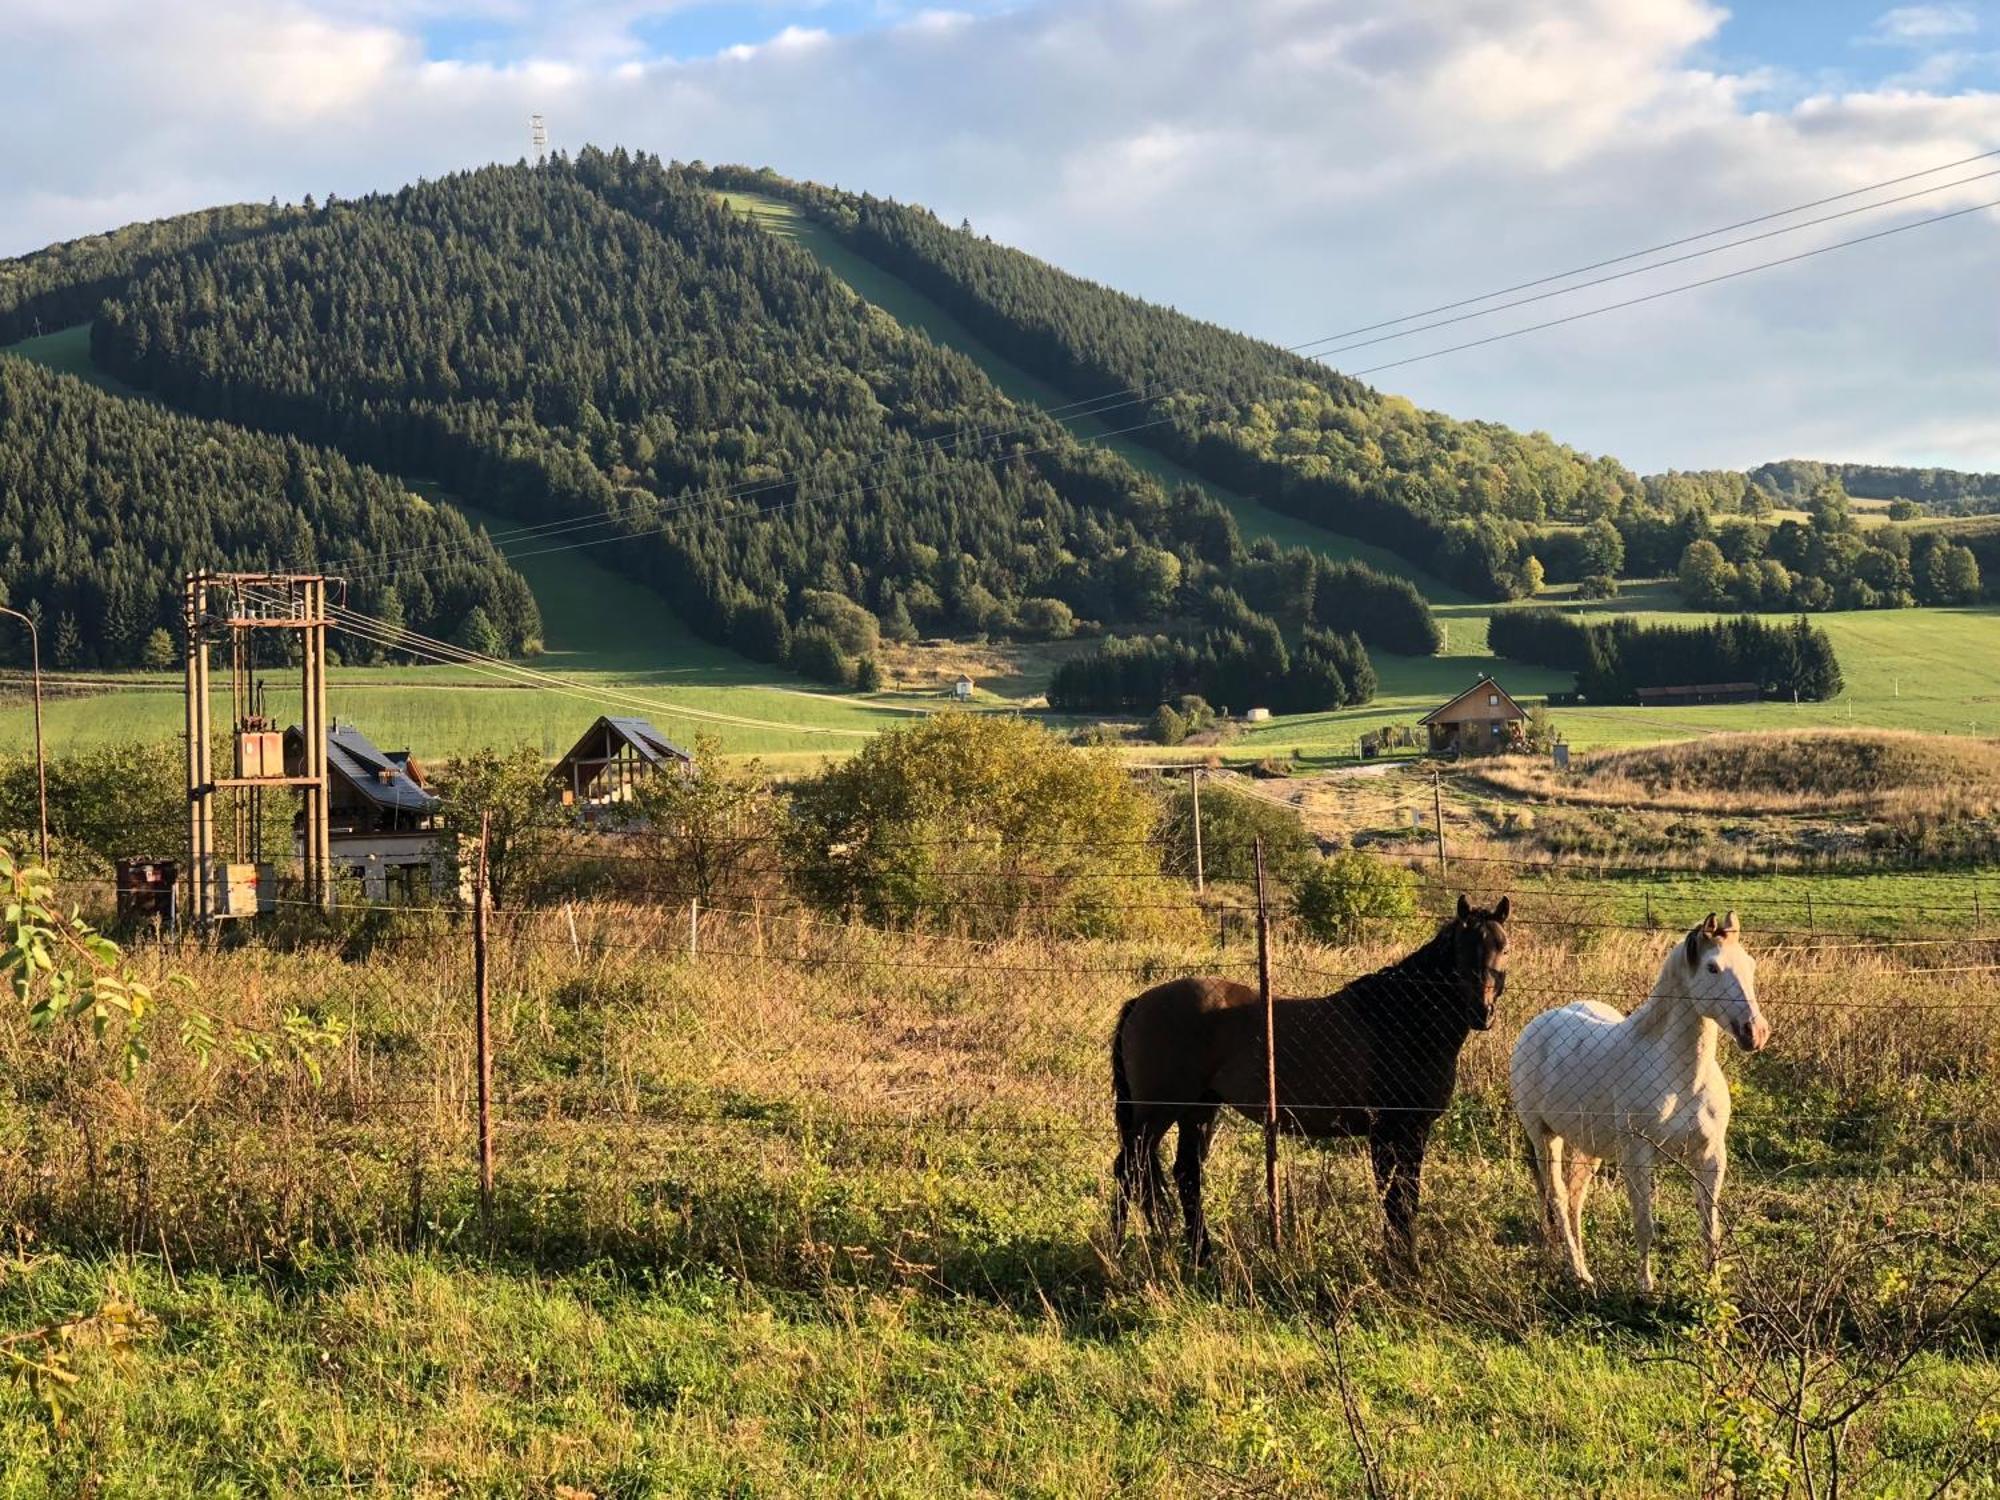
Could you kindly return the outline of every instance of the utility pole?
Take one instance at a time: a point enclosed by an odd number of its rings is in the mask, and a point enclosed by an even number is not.
[[[304,889],[308,902],[330,910],[332,897],[326,665],[327,577],[317,574],[211,573],[199,571],[186,575],[183,606],[186,637],[185,712],[189,822],[189,906],[195,921],[202,924],[235,912],[218,853],[215,827],[217,794],[228,791],[234,800],[233,860],[256,860],[263,791],[289,787],[303,792],[302,844]],[[261,705],[251,642],[256,631],[298,631],[301,645],[301,775],[286,774],[279,737],[257,710]],[[209,637],[226,628],[231,646],[231,732],[235,741],[235,775],[217,776],[212,764]],[[221,594],[222,610],[210,613],[213,594]]]
[[[0,613],[19,620],[27,627],[31,646],[31,670],[33,689],[33,719],[39,803],[39,860],[45,868],[49,862],[48,808],[44,738],[42,716],[42,688],[39,661],[39,633],[34,620],[23,612],[0,605]]]

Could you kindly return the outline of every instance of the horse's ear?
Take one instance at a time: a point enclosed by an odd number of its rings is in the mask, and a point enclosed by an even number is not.
[[[1511,910],[1511,896],[1503,896],[1493,911],[1493,919],[1504,924],[1509,918]]]
[[[1733,936],[1739,932],[1738,914],[1733,909],[1727,912],[1718,931],[1722,936]]]
[[[1712,935],[1718,932],[1716,914],[1712,911],[1704,918],[1701,928],[1704,934]]]
[[[1459,920],[1464,921],[1471,915],[1472,907],[1466,894],[1462,893],[1458,898],[1457,909],[1457,916]]]

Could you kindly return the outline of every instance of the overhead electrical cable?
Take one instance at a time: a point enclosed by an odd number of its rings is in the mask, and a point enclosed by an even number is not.
[[[2000,148],[1788,207],[1474,296],[1284,347],[1281,352],[1301,354],[1314,347],[1462,308],[1710,238],[1909,182],[1963,165],[2000,156]],[[1314,354],[1310,358],[1322,360],[1345,352],[1556,297],[1867,212],[1999,175],[1999,171],[1983,173],[1853,208],[1583,283]],[[1164,380],[1148,386],[1134,386],[1035,410],[1037,414],[1066,424],[1146,401],[1161,393],[1200,393]],[[969,442],[985,442],[1016,434],[1036,425],[1033,417],[1012,427],[961,429],[953,435],[924,440],[908,452],[887,454],[849,470],[858,475],[892,461],[929,450],[945,452]],[[508,542],[621,525],[623,518],[603,516],[530,524],[488,536],[503,551]],[[683,501],[700,501],[750,497],[805,481],[810,472],[803,469],[768,479],[696,493]],[[384,563],[441,550],[447,555],[463,546],[448,543],[406,548],[378,554]],[[1092,441],[1094,435],[1078,434],[1078,441]]]

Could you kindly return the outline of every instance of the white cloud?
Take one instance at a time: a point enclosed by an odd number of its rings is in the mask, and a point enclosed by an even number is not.
[[[1885,41],[1920,44],[1972,34],[1979,30],[1979,18],[1969,6],[1957,4],[1922,4],[1893,8],[1879,17],[1874,28],[1875,36]]]
[[[546,14],[522,0],[453,0],[448,9],[565,33],[519,63],[425,61],[416,30],[446,12],[437,0],[10,0],[16,45],[0,56],[0,82],[32,134],[0,180],[0,254],[145,216],[222,201],[377,189],[525,151],[527,113],[545,111],[556,144],[621,143],[683,159],[738,160],[917,201],[1094,278],[1288,344],[1975,153],[2000,136],[2000,94],[1957,92],[1943,73],[1775,103],[1763,77],[1703,65],[1725,13],[1702,0],[1231,0],[1057,0],[946,13],[893,4],[877,29],[848,37],[794,23],[721,58],[669,61],[634,53],[631,25],[682,0],[551,1]],[[1382,383],[1444,410],[1531,426],[1646,467],[1747,462],[1790,453],[2000,465],[2000,374],[1989,349],[2000,293],[1989,269],[2000,226],[1976,218],[1383,375]],[[1741,252],[1581,297],[1589,305],[1753,259]],[[1371,363],[1489,331],[1475,324],[1365,353]],[[2000,196],[1991,183],[1937,195],[1935,207]],[[1568,307],[1497,317],[1496,329]]]

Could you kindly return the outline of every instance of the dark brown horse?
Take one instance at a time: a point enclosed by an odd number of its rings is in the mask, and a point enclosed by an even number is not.
[[[1278,998],[1273,1005],[1279,1125],[1284,1132],[1319,1139],[1365,1136],[1387,1219],[1389,1253],[1407,1267],[1415,1267],[1414,1228],[1427,1137],[1453,1094],[1458,1056],[1471,1031],[1489,1029],[1506,978],[1508,898],[1486,912],[1460,897],[1456,915],[1416,952],[1323,998]],[[1122,1010],[1112,1041],[1112,1075],[1121,1148],[1115,1163],[1114,1233],[1122,1238],[1128,1201],[1136,1194],[1156,1234],[1162,1231],[1165,1188],[1159,1151],[1167,1129],[1179,1126],[1174,1172],[1189,1250],[1198,1263],[1208,1259],[1209,1241],[1202,1204],[1202,1172],[1216,1117],[1225,1106],[1261,1122],[1267,1095],[1265,1020],[1257,989],[1216,977],[1189,977],[1162,984],[1135,997]]]

